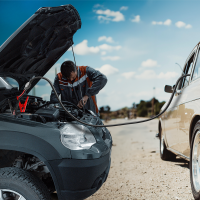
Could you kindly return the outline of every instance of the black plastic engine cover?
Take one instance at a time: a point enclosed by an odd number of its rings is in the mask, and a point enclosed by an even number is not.
[[[50,107],[46,107],[48,108],[41,108],[34,113],[37,114],[45,118],[46,120],[50,122],[51,121],[57,121],[60,115],[59,113],[59,109]]]

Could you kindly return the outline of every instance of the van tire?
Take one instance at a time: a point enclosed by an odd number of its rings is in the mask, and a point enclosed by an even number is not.
[[[5,168],[1,168],[0,171],[0,192],[4,190],[13,191],[11,194],[19,194],[23,196],[26,200],[49,200],[51,199],[50,194],[46,186],[40,179],[29,172],[19,168],[12,167],[9,167]]]

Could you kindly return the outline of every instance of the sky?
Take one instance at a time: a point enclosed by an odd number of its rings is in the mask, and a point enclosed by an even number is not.
[[[4,1],[0,0],[0,45],[23,23],[41,7],[47,7],[71,4],[76,8],[80,15],[82,23],[82,27],[75,34],[73,38],[76,63],[79,66],[89,66],[98,70],[107,76],[108,81],[105,87],[101,90],[97,96],[97,101],[98,107],[109,105],[113,111],[127,106],[131,107],[133,103],[138,103],[142,100],[150,100],[154,97],[161,101],[168,101],[170,94],[164,92],[164,85],[174,85],[179,76],[181,76],[181,70],[177,63],[183,68],[185,62],[188,56],[200,39],[200,14],[199,9],[200,5],[200,1],[196,0],[151,0],[113,1],[109,0],[105,1],[98,0],[82,1],[47,1],[27,1]],[[60,72],[60,65],[66,60],[73,60],[73,55],[70,48],[56,63],[45,76],[53,82],[55,77],[55,69]],[[51,89],[49,85],[42,81],[36,86],[36,95],[42,97],[46,100],[49,100]]]

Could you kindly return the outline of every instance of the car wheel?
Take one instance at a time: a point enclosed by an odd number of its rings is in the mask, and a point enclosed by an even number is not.
[[[9,168],[1,168],[0,171],[0,200],[49,200],[51,199],[50,194],[45,184],[38,178],[29,172],[26,171],[19,168],[7,167]]]
[[[162,130],[161,129],[160,142],[160,157],[162,160],[171,161],[175,160],[176,159],[176,155],[171,152],[168,150],[167,149],[165,142],[163,132],[162,134]]]
[[[200,119],[196,124],[194,128],[193,134],[192,137],[190,152],[190,164],[189,162],[190,170],[190,179],[191,187],[194,198],[194,199],[199,200],[200,200]]]

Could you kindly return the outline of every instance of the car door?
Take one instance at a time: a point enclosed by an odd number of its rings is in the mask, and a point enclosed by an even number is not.
[[[177,135],[178,129],[177,120],[178,122],[177,117],[178,105],[180,100],[180,96],[177,94],[175,94],[173,99],[166,112],[163,114],[162,119],[164,123],[164,129],[162,128],[164,130],[165,136],[165,140],[167,147],[171,149],[176,150],[176,144],[177,138],[175,137],[179,137]]]
[[[165,113],[164,116],[164,127],[165,137],[165,141],[168,147],[168,148],[176,150],[176,143],[175,143],[177,135],[178,128],[177,123],[177,113],[178,107],[177,105],[179,101],[180,97],[177,95],[175,95],[169,107]]]
[[[180,99],[180,103],[178,106],[178,111],[177,116],[178,124],[177,122],[178,128],[178,130],[177,135],[178,135],[176,143],[177,145],[176,150],[188,157],[189,157],[190,150],[189,139],[189,134],[190,122],[192,118],[194,111],[191,106],[193,104],[194,96],[194,91],[196,87],[195,85],[191,83],[192,72],[195,65],[197,52],[198,48],[196,47],[192,52],[187,60],[187,61],[184,68],[184,74],[190,74],[190,76],[184,77],[182,81],[179,86],[180,94],[179,92]]]

